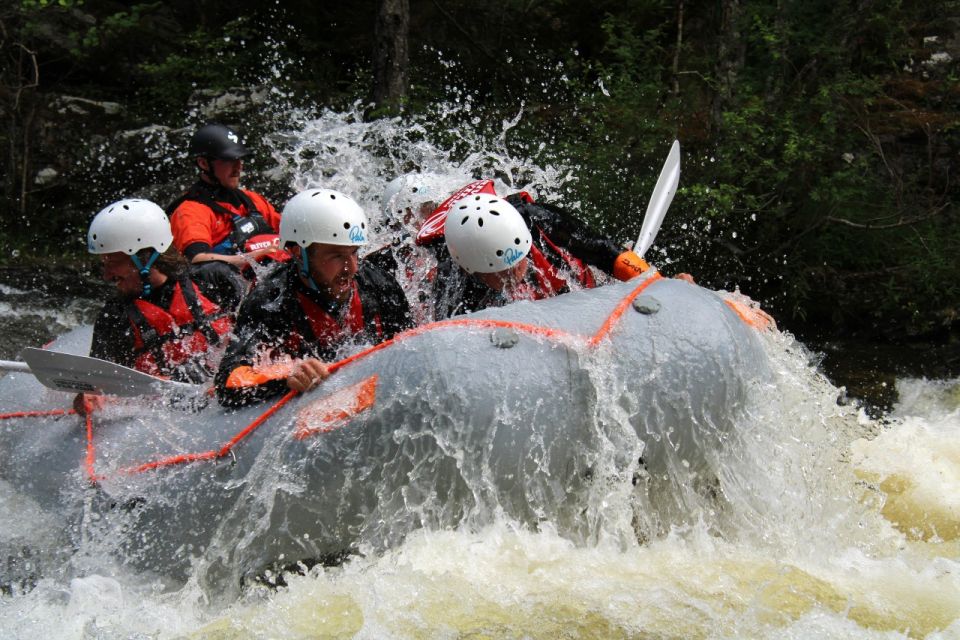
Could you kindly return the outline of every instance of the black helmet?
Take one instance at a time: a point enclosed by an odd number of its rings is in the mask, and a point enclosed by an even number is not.
[[[220,124],[207,124],[196,131],[191,140],[189,150],[191,156],[202,156],[216,159],[233,160],[245,157],[251,152],[240,142],[239,135],[227,126]]]

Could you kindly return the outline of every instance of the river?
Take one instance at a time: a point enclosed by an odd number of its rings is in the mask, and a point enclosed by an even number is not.
[[[893,362],[869,387],[888,385],[890,393],[870,400],[869,409],[842,388],[841,366],[831,366],[833,381],[824,374],[822,355],[782,331],[761,334],[773,379],[755,391],[739,429],[750,448],[730,459],[730,477],[741,483],[723,487],[736,507],[723,531],[711,526],[710,515],[651,539],[599,535],[588,544],[575,544],[545,521],[534,530],[503,517],[483,528],[420,529],[385,551],[355,556],[344,563],[286,577],[284,587],[250,587],[235,601],[217,604],[195,581],[170,589],[161,580],[118,566],[113,571],[87,570],[82,560],[18,586],[4,581],[7,590],[0,598],[0,630],[9,638],[558,638],[960,638],[960,379],[930,379],[896,376]],[[37,284],[9,270],[0,286],[3,358],[90,321],[101,290],[74,271]],[[295,188],[311,186],[327,175],[329,182],[375,206],[375,193],[362,184],[392,169],[373,162],[350,128],[364,126],[330,113],[299,123],[295,138],[332,149],[325,162],[348,169],[332,177],[316,159],[298,169]],[[58,523],[29,509],[10,486],[0,482],[0,540],[42,540]],[[548,187],[564,174],[554,166],[535,171],[531,181]],[[418,161],[440,163],[440,151],[420,148]],[[502,166],[520,162],[488,148]],[[5,421],[0,429],[31,428],[25,422]],[[446,170],[470,173],[475,167],[462,163]],[[844,362],[842,348],[828,357]]]

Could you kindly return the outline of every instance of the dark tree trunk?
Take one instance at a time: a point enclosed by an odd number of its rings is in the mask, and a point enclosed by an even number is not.
[[[680,71],[679,66],[680,56],[683,43],[684,15],[684,0],[678,0],[677,5],[677,32],[675,44],[675,49],[672,64],[672,94],[674,99],[679,98],[680,87],[679,82]]]
[[[711,122],[714,132],[719,132],[723,127],[723,113],[731,102],[734,96],[736,82],[744,64],[745,51],[741,34],[741,0],[721,0],[721,22],[718,36],[717,57],[715,72],[717,87],[711,109]]]
[[[373,82],[371,97],[375,109],[380,110],[394,111],[398,109],[407,93],[409,54],[408,40],[409,24],[409,0],[382,0],[376,22],[374,33]]]

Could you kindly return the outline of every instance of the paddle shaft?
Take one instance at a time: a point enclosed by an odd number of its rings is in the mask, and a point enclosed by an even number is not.
[[[27,363],[15,361],[0,360],[0,371],[11,371],[31,373],[31,369]]]

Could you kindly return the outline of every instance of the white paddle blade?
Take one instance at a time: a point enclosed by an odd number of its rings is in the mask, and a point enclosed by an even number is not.
[[[680,148],[679,141],[675,140],[672,146],[650,199],[639,236],[634,246],[634,252],[642,258],[654,241],[675,194],[678,186],[680,173]]]
[[[95,395],[133,396],[146,395],[158,395],[171,391],[189,392],[197,388],[193,385],[166,380],[149,375],[145,373],[96,358],[34,348],[26,348],[23,353],[23,358],[29,366],[31,372],[41,384],[52,389],[68,392],[79,392]]]

